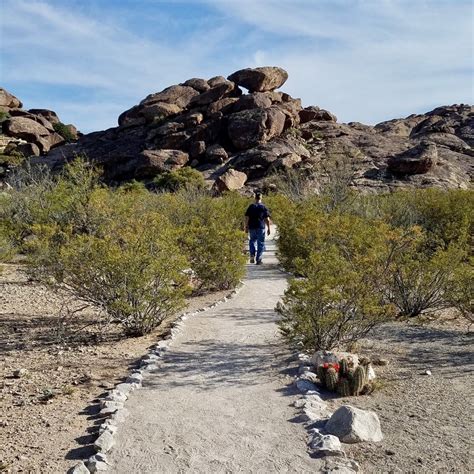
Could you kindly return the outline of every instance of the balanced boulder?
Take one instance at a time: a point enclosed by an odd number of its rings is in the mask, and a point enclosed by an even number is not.
[[[255,69],[249,68],[243,69],[235,72],[228,77],[228,80],[235,82],[236,84],[249,90],[249,92],[260,92],[271,91],[282,86],[288,78],[288,74],[284,69],[277,67],[260,67]]]

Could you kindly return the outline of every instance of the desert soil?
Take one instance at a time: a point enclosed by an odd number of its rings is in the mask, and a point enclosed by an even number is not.
[[[169,328],[171,320],[165,322],[163,327],[146,337],[123,339],[118,325],[104,325],[97,311],[89,308],[75,315],[64,318],[62,309],[65,303],[72,308],[81,308],[81,303],[57,295],[46,288],[28,280],[21,265],[2,265],[3,270],[0,274],[0,472],[64,473],[75,461],[91,454],[91,445],[97,436],[93,418],[97,408],[95,402],[98,396],[123,379],[151,344],[155,343]],[[223,298],[228,292],[219,292],[189,299],[187,312],[209,305]],[[26,369],[27,373],[19,378],[13,377],[17,369]]]

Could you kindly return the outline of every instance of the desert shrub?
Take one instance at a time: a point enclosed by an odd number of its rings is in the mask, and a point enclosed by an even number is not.
[[[297,202],[309,196],[314,191],[312,188],[312,180],[314,177],[307,170],[295,169],[289,169],[275,173],[272,175],[267,185],[272,185],[277,191],[279,195],[286,197],[292,201]]]
[[[36,229],[37,240],[33,244],[36,249],[34,263],[38,275],[42,275],[48,283],[61,288],[84,301],[104,310],[107,315],[122,325],[127,335],[142,335],[149,332],[161,323],[164,318],[172,314],[183,307],[187,287],[188,279],[184,271],[187,267],[187,261],[181,254],[176,241],[175,231],[162,216],[150,214],[139,219],[131,218],[109,222],[97,233],[101,236],[83,234],[73,235],[52,226],[46,226]]]
[[[58,122],[53,124],[53,128],[57,134],[58,133],[67,143],[72,142],[76,140],[76,138],[70,129],[67,125],[61,122]]]
[[[389,271],[384,281],[384,287],[387,297],[397,308],[401,317],[415,317],[427,311],[434,311],[450,306],[448,294],[453,283],[457,269],[462,263],[465,257],[465,252],[453,245],[447,249],[438,248],[433,254],[429,254],[420,249],[420,242],[413,241],[410,245],[401,252],[395,255]]]
[[[466,248],[473,233],[474,219],[474,193],[469,190],[418,189],[418,190],[401,191],[388,195],[376,196],[371,199],[377,202],[372,205],[379,208],[379,216],[395,227],[408,227],[416,225],[424,229],[427,235],[426,244],[428,250],[434,250],[440,246],[446,248],[453,242]]]
[[[307,349],[328,350],[352,343],[364,336],[376,325],[388,320],[395,315],[394,306],[384,299],[380,286],[381,279],[389,265],[393,248],[401,244],[402,236],[394,234],[389,227],[381,223],[370,224],[359,218],[352,216],[320,213],[305,221],[304,227],[298,229],[298,233],[307,245],[305,258],[298,257],[292,262],[292,266],[301,277],[292,279],[281,303],[277,305],[277,311],[281,314],[280,329],[289,342],[301,344]]]
[[[187,188],[175,194],[166,194],[159,196],[158,205],[163,213],[169,217],[176,227],[180,229],[180,242],[182,250],[187,256],[197,279],[199,283],[199,290],[222,289],[227,289],[235,286],[244,275],[245,261],[242,250],[245,236],[241,229],[246,200],[238,195],[230,193],[218,198],[211,197],[208,193]]]
[[[278,213],[279,236],[278,245],[281,261],[286,269],[300,276],[307,277],[310,260],[315,252],[321,252],[321,242],[326,240],[342,251],[357,271],[368,271],[363,260],[353,260],[351,255],[363,255],[371,246],[371,239],[377,240],[377,235],[367,238],[367,232],[376,225],[384,239],[379,242],[386,263],[379,265],[376,290],[384,303],[392,303],[400,317],[414,317],[428,311],[433,311],[457,304],[466,315],[466,307],[472,304],[472,299],[468,298],[469,279],[457,269],[462,268],[465,275],[472,274],[472,262],[467,261],[471,249],[470,240],[472,233],[472,193],[465,191],[415,190],[380,196],[359,196],[355,199],[329,211],[324,196],[312,197],[296,202],[280,200],[285,210]],[[326,249],[327,259],[332,254]]]
[[[139,183],[130,183],[115,189],[103,186],[100,181],[100,172],[82,160],[78,160],[65,166],[61,173],[53,176],[47,172],[28,170],[15,176],[12,189],[6,192],[0,212],[1,235],[5,235],[30,257],[30,272],[32,276],[56,288],[72,292],[76,296],[100,307],[111,317],[123,324],[127,334],[145,333],[160,322],[166,315],[180,307],[186,282],[194,275],[193,283],[199,291],[231,288],[239,282],[244,272],[242,218],[247,200],[231,193],[215,199],[204,189],[197,187],[186,187],[174,193],[152,193]]]
[[[204,178],[200,172],[190,167],[186,167],[175,170],[166,172],[159,175],[153,180],[153,184],[157,190],[166,191],[177,191],[184,188],[205,188],[205,183]]]
[[[89,200],[94,189],[98,188],[100,175],[99,171],[83,160],[79,159],[65,166],[63,172],[57,176],[53,176],[45,169],[35,169],[27,168],[19,171],[12,179],[13,189],[9,191],[10,198],[8,206],[4,208],[1,214],[3,220],[8,221],[11,232],[16,243],[21,246],[25,238],[31,235],[33,225],[53,225],[61,227],[72,227],[72,232],[87,232],[89,226],[87,209]]]

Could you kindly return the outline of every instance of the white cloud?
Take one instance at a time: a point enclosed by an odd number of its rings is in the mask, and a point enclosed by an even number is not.
[[[472,102],[472,7],[470,1],[457,0],[230,0],[209,0],[216,8],[220,8],[232,18],[237,18],[253,27],[280,37],[281,44],[275,39],[259,47],[259,54],[250,59],[261,63],[260,58],[264,58],[267,64],[277,64],[287,68],[290,77],[284,89],[304,99],[304,103],[321,105],[335,112],[344,120],[354,120],[372,123],[393,117],[427,110],[437,105],[458,102]]]
[[[74,97],[68,97],[68,108],[58,100],[57,111],[64,121],[76,123],[84,130],[91,131],[96,125],[102,128],[114,125],[117,116],[105,118],[103,103],[109,100],[119,105],[121,111],[135,104],[146,95],[201,73],[213,75],[215,66],[210,67],[208,57],[222,38],[222,28],[207,32],[204,40],[198,41],[191,34],[185,42],[178,39],[167,45],[141,37],[116,25],[110,21],[100,21],[68,8],[64,4],[57,6],[41,1],[6,0],[3,5],[3,13],[1,21],[3,59],[2,82],[17,84],[20,89],[27,84],[30,91],[32,83],[41,86],[64,86],[84,89],[73,106]],[[40,97],[33,103],[26,103],[25,107],[46,107],[53,108],[51,104],[39,103]],[[105,119],[101,123],[97,118],[89,121],[90,113]],[[88,115],[84,113],[84,100],[88,102]],[[96,97],[100,97],[99,102],[95,102]],[[86,98],[88,88],[90,96]]]

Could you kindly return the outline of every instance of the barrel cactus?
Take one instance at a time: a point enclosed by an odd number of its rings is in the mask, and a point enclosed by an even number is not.
[[[352,380],[353,394],[355,395],[359,395],[362,391],[367,382],[367,374],[366,369],[364,366],[360,365],[355,369]]]
[[[342,378],[338,381],[337,386],[337,393],[343,397],[347,397],[351,395],[352,393],[351,389],[351,385],[348,379],[346,378]]]
[[[339,363],[340,369],[339,373],[341,377],[346,377],[348,373],[349,368],[349,364],[347,360],[347,359],[342,358]]]
[[[325,378],[326,386],[330,391],[335,391],[338,381],[338,374],[335,368],[331,367],[327,369]]]

